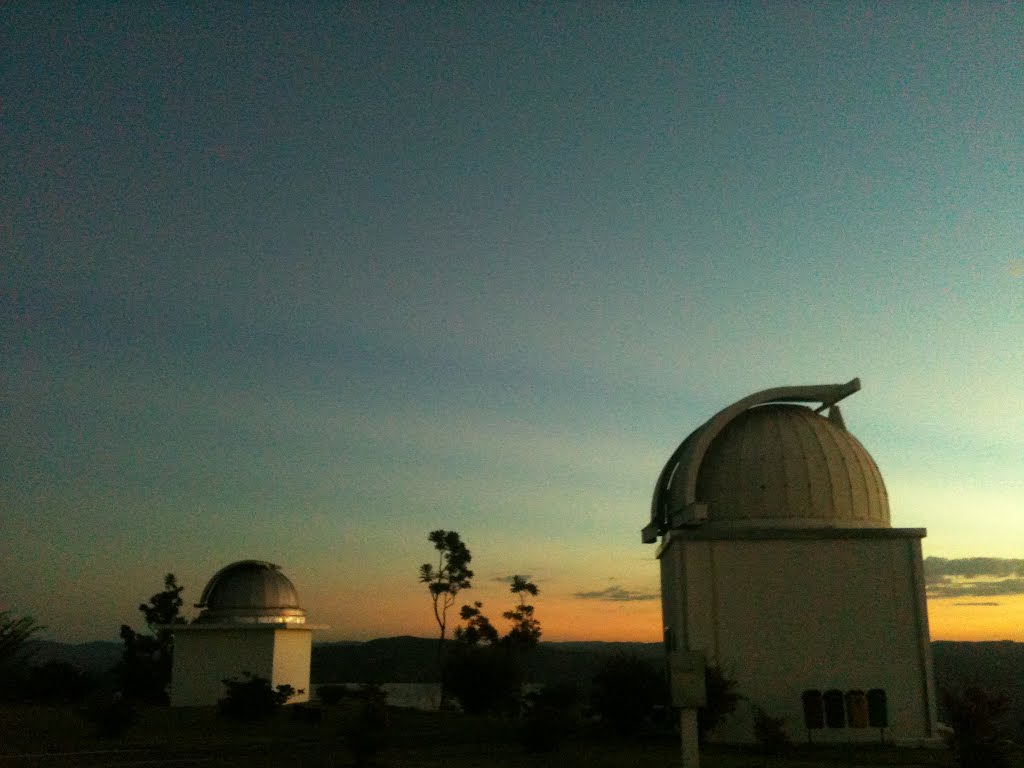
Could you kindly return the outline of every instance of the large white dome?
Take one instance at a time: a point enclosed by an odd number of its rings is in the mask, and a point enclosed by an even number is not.
[[[643,531],[646,542],[675,527],[740,528],[890,527],[890,515],[887,493],[879,468],[862,444],[847,430],[835,402],[860,387],[856,379],[848,384],[782,388],[758,393],[729,406],[689,435],[674,453],[660,475],[652,503],[652,523]],[[823,402],[820,410],[829,409],[828,417],[795,402]]]
[[[749,409],[731,421],[714,439],[705,454],[698,473],[697,496],[709,505],[709,522],[722,523],[754,522],[761,524],[811,526],[886,527],[891,524],[886,489],[875,461],[851,433],[806,407],[792,404],[771,404]]]

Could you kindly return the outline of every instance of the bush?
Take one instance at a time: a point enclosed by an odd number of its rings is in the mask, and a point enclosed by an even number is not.
[[[301,703],[289,707],[290,713],[290,718],[294,721],[315,724],[322,722],[323,716],[323,711],[319,706]]]
[[[272,688],[269,680],[244,671],[242,680],[226,678],[223,682],[227,689],[226,696],[218,701],[219,710],[221,715],[230,719],[251,721],[264,718],[272,714],[290,699],[300,693],[289,685],[282,685]]]
[[[538,691],[525,695],[526,717],[519,733],[519,740],[529,753],[550,752],[558,748],[575,729],[577,723],[581,694],[579,687],[574,683],[566,682],[546,686]]]
[[[95,695],[82,712],[83,718],[91,724],[94,734],[102,738],[116,738],[121,736],[136,722],[136,713],[130,700],[119,691],[105,691]]]
[[[632,655],[616,654],[605,661],[594,678],[595,687],[592,698],[592,707],[603,721],[623,734],[633,731],[648,721],[655,707],[667,702],[667,685],[663,675],[649,662]]]
[[[95,689],[97,684],[95,680],[73,665],[66,662],[51,661],[43,665],[29,668],[26,693],[32,700],[43,702],[72,701],[80,701]]]
[[[706,705],[698,709],[698,730],[699,740],[701,744],[705,743],[707,737],[718,725],[723,719],[734,712],[738,703],[743,697],[735,691],[736,681],[727,676],[726,672],[718,665],[707,666],[705,673]]]
[[[779,755],[789,747],[790,741],[783,727],[784,719],[770,716],[761,707],[754,707],[754,733],[764,755],[766,764],[769,756]]]
[[[466,714],[502,714],[517,713],[520,706],[520,697],[522,681],[520,667],[509,648],[502,646],[478,647],[462,646],[449,659],[444,671],[446,691],[457,700]]]
[[[317,696],[322,703],[327,706],[335,705],[352,694],[345,685],[330,684],[318,686],[316,690]]]
[[[955,754],[959,768],[1002,768],[1009,765],[1008,742],[1004,721],[1010,709],[1010,700],[1005,694],[988,692],[978,688],[968,688],[960,692],[942,690],[942,702],[947,713],[948,725],[954,730],[948,744]]]
[[[387,726],[386,693],[376,684],[363,684],[358,691],[358,697],[363,700],[358,715],[348,730],[346,739],[353,758],[354,765],[358,768],[373,765],[380,749],[384,744]]]

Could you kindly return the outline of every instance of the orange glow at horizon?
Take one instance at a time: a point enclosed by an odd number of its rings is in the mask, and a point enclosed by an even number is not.
[[[542,593],[533,601],[543,632],[542,641],[658,642],[663,638],[660,600],[615,601],[578,599],[564,593],[556,594],[545,590],[542,584]],[[386,602],[374,603],[359,593],[332,592],[329,584],[310,603],[323,605],[323,609],[313,612],[312,620],[330,625],[330,629],[318,634],[318,640],[365,640],[402,635],[436,638],[438,630],[426,591],[412,590],[391,596]],[[927,602],[931,640],[987,641],[1004,640],[1024,642],[1024,594],[986,597],[932,599]],[[460,596],[448,617],[448,637],[459,624],[458,607],[482,599],[485,612],[502,633],[508,628],[500,613],[512,606],[511,596],[499,585],[488,585]]]
[[[620,601],[586,600],[571,598],[553,598],[545,604],[543,614],[539,604],[536,611],[544,633],[542,639],[553,641],[613,641],[657,642],[662,639],[661,601],[654,600]]]
[[[542,584],[542,594],[533,600],[543,633],[542,641],[618,641],[657,642],[662,639],[660,600],[619,601],[587,600],[545,592]],[[329,598],[330,586],[321,587],[309,602],[322,605],[323,609],[311,613],[311,620],[329,625],[330,629],[317,634],[317,641],[348,640],[363,640],[404,635],[436,638],[438,631],[426,590],[409,591],[391,597],[384,603],[373,603],[361,595],[350,593]],[[489,586],[460,595],[449,612],[447,633],[450,638],[459,623],[459,609],[462,604],[480,600],[484,602],[484,612],[501,632],[506,632],[508,623],[502,616],[502,612],[512,607],[513,601],[505,588]]]
[[[1024,643],[1024,595],[997,595],[989,597],[931,599],[927,602],[931,640],[984,641],[1010,640]]]

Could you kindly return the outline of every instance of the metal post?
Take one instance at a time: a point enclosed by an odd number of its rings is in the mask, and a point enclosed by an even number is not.
[[[700,764],[697,719],[697,708],[686,707],[680,710],[680,723],[682,768],[698,768]]]

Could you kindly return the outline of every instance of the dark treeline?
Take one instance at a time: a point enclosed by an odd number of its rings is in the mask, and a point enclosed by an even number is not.
[[[437,677],[436,638],[397,637],[363,642],[318,643],[313,646],[312,685],[331,683],[435,682]],[[937,641],[932,643],[936,684],[939,689],[961,690],[970,687],[1008,694],[1012,708],[1007,722],[1017,739],[1024,741],[1024,642],[961,642]],[[663,657],[660,643],[541,642],[529,659],[526,674],[528,682],[591,681],[602,661],[618,652],[635,655],[658,664]],[[38,666],[55,660],[69,663],[90,676],[97,676],[117,663],[123,650],[122,643],[101,642],[73,645],[33,640],[30,645],[35,651],[31,663]],[[940,710],[940,720],[946,715]]]
[[[398,637],[358,643],[321,643],[313,646],[311,679],[313,683],[367,683],[406,682],[411,683],[436,682],[438,673],[436,663],[437,639]],[[619,651],[658,663],[663,659],[661,643],[541,642],[526,659],[526,681],[533,683],[550,683],[591,680],[603,661]]]

